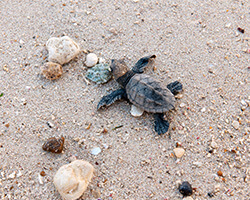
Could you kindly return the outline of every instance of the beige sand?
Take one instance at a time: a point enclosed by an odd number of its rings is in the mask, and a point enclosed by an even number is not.
[[[208,1],[183,0],[169,1],[130,0],[118,1],[98,0],[88,1],[67,0],[63,1],[0,0],[0,94],[4,93],[0,98],[0,199],[51,199],[56,200],[61,198],[52,183],[53,177],[59,167],[76,159],[83,159],[95,165],[96,173],[89,187],[81,199],[128,199],[142,199],[169,200],[182,198],[177,187],[180,181],[189,181],[196,190],[192,197],[197,200],[206,199],[249,199],[249,106],[250,96],[249,81],[249,70],[250,54],[243,52],[250,48],[250,2],[246,0]],[[96,106],[102,96],[119,87],[113,79],[105,85],[87,84],[82,77],[87,72],[83,64],[86,55],[82,53],[73,61],[63,66],[64,73],[62,77],[55,81],[46,80],[41,76],[39,67],[46,61],[44,46],[49,37],[67,35],[76,41],[82,48],[95,53],[108,61],[112,58],[125,58],[128,65],[132,66],[142,56],[153,54],[157,55],[154,65],[156,70],[149,69],[147,73],[162,81],[165,85],[178,79],[184,86],[183,97],[178,100],[176,110],[167,115],[171,125],[169,133],[158,137],[153,129],[153,116],[147,113],[137,119],[130,115],[130,105],[125,102],[119,102],[105,110],[97,111]],[[61,135],[65,136],[65,148],[63,154],[46,153],[42,149],[42,145],[47,138]],[[172,152],[178,141],[185,150],[184,156],[177,161]],[[100,147],[103,151],[96,156],[89,152],[95,147]],[[238,131],[232,126],[233,122],[239,125]],[[245,29],[244,33],[237,32],[238,27]],[[216,175],[220,169],[223,173],[223,177]],[[213,198],[208,197],[208,192],[215,193]],[[38,176],[43,170],[46,176]],[[105,127],[108,133],[101,133]],[[112,130],[119,125],[124,127]],[[91,122],[90,128],[86,129]]]

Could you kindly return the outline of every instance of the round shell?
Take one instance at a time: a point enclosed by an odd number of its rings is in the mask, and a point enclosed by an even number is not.
[[[162,113],[166,112],[171,109],[173,109],[175,104],[175,100],[174,96],[169,89],[162,87],[160,82],[157,81],[151,77],[147,75],[143,74],[135,74],[130,80],[126,86],[126,90],[128,98],[130,102],[148,112],[155,113]]]

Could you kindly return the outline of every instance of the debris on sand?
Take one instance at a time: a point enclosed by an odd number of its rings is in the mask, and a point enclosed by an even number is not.
[[[179,187],[179,191],[182,195],[183,193],[183,196],[188,196],[192,195],[193,191],[192,187],[190,183],[186,181],[184,181]]]
[[[40,67],[42,73],[47,79],[54,80],[59,78],[63,74],[63,70],[61,65],[56,63],[50,62],[45,63],[41,68]]]
[[[58,139],[54,137],[49,138],[43,145],[43,147],[42,145],[43,150],[55,153],[61,153],[63,149],[64,142],[64,138],[62,135],[61,138]]]

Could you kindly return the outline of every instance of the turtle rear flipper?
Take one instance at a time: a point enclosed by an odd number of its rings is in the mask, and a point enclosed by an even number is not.
[[[173,82],[167,85],[167,88],[175,95],[182,91],[183,87],[181,83],[177,81],[176,81],[174,82]]]
[[[112,92],[112,93],[103,97],[100,101],[97,106],[97,109],[101,109],[100,108],[105,106],[109,106],[115,102],[116,101],[122,99],[127,99],[127,97],[126,90],[124,89],[119,89]]]
[[[155,115],[154,113],[155,123],[155,130],[158,134],[159,135],[163,134],[167,132],[169,128],[169,123],[168,121],[163,119],[163,115],[164,117],[163,113],[156,113]]]
[[[140,59],[139,59],[135,65],[132,69],[133,72],[138,73],[142,73],[144,72],[144,68],[149,62],[151,60],[157,57],[155,56],[157,55],[152,55],[144,57]]]

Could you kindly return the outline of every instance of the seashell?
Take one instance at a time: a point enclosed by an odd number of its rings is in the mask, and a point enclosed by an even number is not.
[[[131,105],[131,109],[130,112],[132,116],[137,117],[141,116],[143,114],[144,110],[140,108],[135,106],[136,105]]]
[[[88,70],[86,74],[86,77],[90,80],[99,84],[102,84],[107,82],[111,79],[112,75],[110,71],[110,68],[108,64],[106,64],[100,63],[102,64],[98,64]]]
[[[183,148],[176,148],[173,150],[176,157],[179,158],[180,158],[184,155],[185,151]]]
[[[89,53],[86,58],[86,59],[85,65],[88,67],[92,67],[97,64],[98,60],[98,59],[97,55],[93,53]]]
[[[61,167],[59,169],[56,173],[54,177],[53,182],[56,188],[64,200],[75,200],[79,198],[87,188],[88,185],[92,178],[94,170],[94,168],[89,162],[81,160],[76,160],[72,162],[72,163],[64,165]]]

